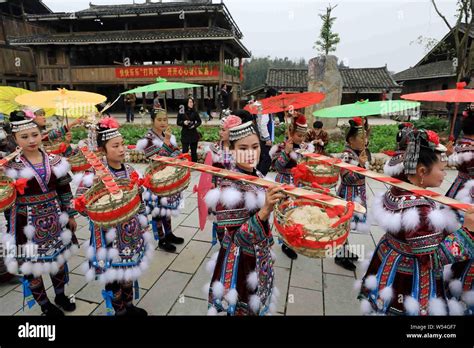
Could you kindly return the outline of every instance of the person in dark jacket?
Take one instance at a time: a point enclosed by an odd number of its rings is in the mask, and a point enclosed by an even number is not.
[[[178,126],[182,127],[181,136],[182,148],[183,154],[189,153],[189,149],[191,149],[191,154],[193,163],[198,161],[197,148],[199,140],[199,134],[197,129],[202,123],[199,114],[195,109],[194,104],[194,99],[190,97],[187,102],[187,105],[183,108],[181,108],[178,115],[177,124]]]

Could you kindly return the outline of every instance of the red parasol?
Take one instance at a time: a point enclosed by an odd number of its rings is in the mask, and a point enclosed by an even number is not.
[[[212,181],[212,175],[205,173],[201,173],[200,180],[198,185],[194,187],[194,193],[197,193],[198,198],[198,202],[199,222],[201,231],[203,231],[205,227],[207,220],[208,212],[208,208],[205,201],[205,197],[208,192],[213,188]],[[213,164],[212,155],[210,151],[209,151],[206,156],[204,164],[212,166]]]
[[[415,101],[443,102],[450,103],[456,103],[455,107],[455,111],[453,121],[451,125],[451,137],[452,139],[455,124],[459,107],[458,103],[469,103],[474,102],[474,90],[470,89],[466,89],[466,83],[462,82],[456,84],[456,89],[441,90],[428,92],[417,93],[402,95],[401,98],[403,99]]]
[[[282,112],[290,112],[310,106],[319,103],[324,100],[326,94],[317,92],[304,92],[306,93],[283,94],[273,97],[261,100],[261,108],[257,105],[251,104],[243,108],[253,114],[268,114]]]

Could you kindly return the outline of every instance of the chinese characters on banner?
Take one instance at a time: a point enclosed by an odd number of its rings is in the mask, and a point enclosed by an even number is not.
[[[156,78],[160,77],[165,78],[174,78],[197,77],[219,77],[219,66],[214,66],[198,65],[194,66],[184,65],[168,65],[166,66],[133,66],[116,68],[115,71],[116,78],[126,79],[127,78]]]

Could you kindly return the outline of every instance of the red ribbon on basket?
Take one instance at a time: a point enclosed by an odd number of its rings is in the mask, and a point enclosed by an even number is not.
[[[12,183],[11,185],[16,189],[16,191],[22,195],[23,195],[27,186],[28,179],[24,178],[20,178]]]
[[[304,232],[303,225],[299,224],[295,224],[285,228],[285,236],[288,241],[291,245],[297,246],[301,246],[302,240],[304,236]]]
[[[311,184],[313,188],[321,190],[326,193],[330,193],[330,189],[326,188],[322,186],[318,183],[316,182],[312,182],[312,184]]]
[[[49,153],[56,155],[64,154],[63,153],[67,151],[68,145],[65,143],[61,143],[58,148],[57,150],[50,151]]]
[[[176,159],[183,159],[189,161],[193,160],[192,159],[191,156],[187,153],[183,154],[181,154],[176,157]]]
[[[295,182],[298,182],[299,180],[310,181],[308,180],[307,179],[309,173],[310,173],[308,168],[304,163],[300,163],[295,167],[291,169],[291,172],[294,178]]]
[[[86,196],[82,195],[81,196],[73,200],[74,208],[77,212],[84,212],[86,208],[86,202],[85,197]]]
[[[355,206],[353,202],[348,202],[347,205],[347,212],[335,223],[330,227],[334,228],[344,223],[352,218],[354,212]]]
[[[344,215],[346,208],[345,206],[339,205],[338,206],[330,207],[326,207],[325,210],[329,218],[335,218],[336,216],[340,216]]]

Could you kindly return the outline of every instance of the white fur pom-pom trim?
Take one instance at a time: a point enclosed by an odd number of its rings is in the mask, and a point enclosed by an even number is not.
[[[253,313],[258,314],[260,310],[261,302],[260,297],[256,295],[251,295],[249,301],[249,306]]]
[[[97,258],[98,260],[102,260],[105,261],[107,257],[107,249],[105,248],[100,248],[97,253]]]
[[[30,262],[24,262],[20,267],[20,272],[25,275],[29,275],[32,274],[33,268],[33,264]]]
[[[61,227],[63,227],[63,228],[67,225],[69,221],[69,217],[68,213],[64,212],[63,211],[60,215],[59,220]]]
[[[24,233],[28,240],[32,240],[35,234],[35,229],[33,225],[28,225],[24,227]]]
[[[378,284],[377,282],[377,278],[375,275],[371,275],[367,277],[364,282],[364,286],[368,289],[372,291],[376,289]]]
[[[12,168],[10,168],[5,170],[5,174],[9,177],[15,180],[17,179],[19,174],[18,171]]]
[[[119,250],[116,248],[110,248],[109,250],[108,248],[107,257],[108,259],[114,262],[119,258]]]
[[[52,168],[53,171],[56,177],[57,178],[61,178],[67,175],[70,170],[71,167],[69,163],[66,159],[62,158],[59,163]]]
[[[72,239],[72,232],[68,229],[64,229],[60,236],[62,241],[64,245],[69,245]]]
[[[160,213],[160,208],[155,207],[152,211],[151,214],[153,218],[155,218],[162,215]]]
[[[89,173],[85,175],[84,176],[82,182],[85,187],[91,187],[93,184],[94,179],[94,175],[93,173]]]
[[[416,316],[419,314],[419,310],[420,306],[418,301],[414,298],[411,296],[407,296],[404,301],[404,306],[406,311],[409,315]]]
[[[35,174],[34,170],[28,167],[27,167],[20,170],[19,175],[20,178],[24,178],[28,180],[32,179],[35,175]]]
[[[215,281],[212,285],[212,292],[214,299],[218,299],[216,300],[222,299],[222,298],[224,295],[224,285],[219,281]]]
[[[368,300],[364,299],[362,301],[361,299],[360,307],[361,313],[364,315],[368,315],[372,313],[373,311],[373,310],[372,306]]]
[[[254,291],[257,289],[258,283],[258,276],[256,271],[249,273],[247,277],[247,288],[252,291]]]
[[[380,298],[386,302],[391,301],[393,297],[393,288],[391,287],[385,287],[384,289],[380,291]]]
[[[465,309],[464,311],[464,306],[458,301],[454,299],[451,299],[447,301],[447,302],[449,314],[451,316],[460,316],[464,315]]]
[[[229,290],[225,296],[225,300],[230,304],[228,305],[236,305],[238,300],[238,293],[236,289],[231,289],[230,292]]]
[[[430,299],[428,307],[429,315],[436,316],[443,316],[447,315],[446,304],[444,300],[440,298],[434,298]]]
[[[211,190],[206,194],[205,199],[205,201],[208,208],[215,210],[218,202],[219,202],[220,196],[221,194],[220,189],[216,188]]]
[[[95,274],[96,276],[94,269],[90,268],[85,274],[85,278],[87,282],[92,282],[95,278]]]
[[[14,275],[18,273],[18,262],[16,260],[12,260],[8,262],[6,262],[6,264],[8,273],[12,274]]]
[[[148,139],[142,139],[138,141],[136,145],[136,150],[140,152],[144,152],[148,145]]]
[[[117,230],[116,228],[112,228],[108,230],[105,236],[106,240],[106,241],[108,244],[113,242],[114,241],[116,237]]]
[[[148,191],[144,191],[142,195],[143,200],[146,201],[150,200],[151,196],[151,193]]]
[[[462,301],[463,301],[469,306],[470,306],[474,305],[474,290],[470,290],[463,293],[461,297]]]
[[[454,297],[458,297],[462,295],[463,288],[462,286],[462,282],[458,279],[454,279],[456,280],[452,280],[449,284],[449,290]]]
[[[402,225],[404,230],[409,232],[414,230],[419,226],[420,222],[420,216],[417,208],[413,208],[406,210],[402,215]]]
[[[242,192],[234,188],[230,187],[223,190],[221,196],[221,201],[224,206],[229,209],[232,209],[236,207],[241,203],[242,199]]]
[[[245,192],[244,196],[245,204],[246,209],[250,211],[254,211],[258,209],[258,203],[257,196],[252,192]]]
[[[452,265],[446,265],[443,269],[443,277],[444,281],[450,281],[453,276],[453,272],[451,266]]]
[[[79,186],[83,180],[84,176],[84,173],[77,173],[72,176],[72,182],[75,186]]]

